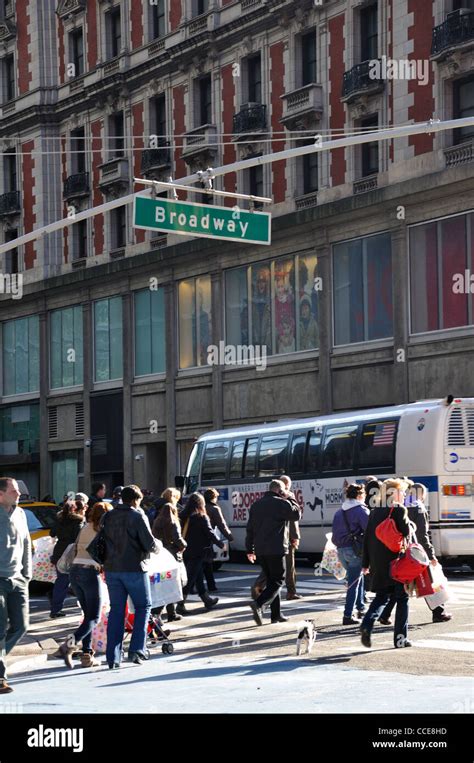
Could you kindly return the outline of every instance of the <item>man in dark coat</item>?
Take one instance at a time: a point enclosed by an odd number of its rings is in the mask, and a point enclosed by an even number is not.
[[[266,493],[251,506],[247,525],[246,544],[247,555],[250,562],[255,563],[257,556],[266,578],[266,586],[256,600],[250,603],[254,618],[257,625],[263,625],[263,605],[270,605],[272,623],[283,622],[289,619],[281,615],[280,608],[280,592],[285,575],[284,558],[288,552],[289,546],[289,522],[294,521],[298,522],[301,517],[301,508],[287,500],[287,492],[283,483],[279,480],[272,480]]]
[[[376,529],[389,515],[391,509],[393,509],[391,516],[398,530],[404,538],[410,538],[411,528],[406,508],[404,506],[404,497],[407,485],[402,479],[387,479],[382,485],[382,504],[371,512],[364,537],[364,545],[362,561],[362,571],[365,575],[370,572],[370,588],[376,595],[362,621],[361,626],[361,641],[366,648],[371,648],[371,633],[375,623],[382,613],[392,594],[396,597],[396,611],[394,631],[394,644],[396,648],[411,646],[411,642],[407,640],[408,620],[408,596],[403,585],[395,581],[390,575],[390,563],[398,557],[398,553],[392,551],[375,536]]]

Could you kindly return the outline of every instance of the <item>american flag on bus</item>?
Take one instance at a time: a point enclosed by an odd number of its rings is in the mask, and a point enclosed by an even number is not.
[[[374,433],[373,444],[375,446],[389,445],[393,444],[396,426],[396,422],[385,422],[383,423],[376,424]]]

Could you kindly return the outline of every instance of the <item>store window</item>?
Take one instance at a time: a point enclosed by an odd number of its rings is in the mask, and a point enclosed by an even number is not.
[[[73,386],[82,384],[83,380],[83,312],[81,306],[76,306],[65,309],[53,311],[50,316],[50,347],[51,369],[51,389]]]
[[[211,289],[211,279],[209,275],[196,278],[187,279],[180,282],[178,288],[179,314],[179,352],[180,368],[187,368],[208,365],[208,354],[212,336]]]
[[[94,302],[94,345],[95,367],[95,381],[100,382],[121,379],[123,374],[123,348],[122,325],[122,300],[120,296]]]
[[[166,369],[165,360],[165,319],[164,288],[159,288],[156,290],[146,289],[135,292],[134,304],[135,310],[135,375],[140,376],[150,374],[164,373]]]
[[[3,323],[2,337],[3,349],[3,396],[35,392],[39,391],[39,319],[37,315],[18,319]]]

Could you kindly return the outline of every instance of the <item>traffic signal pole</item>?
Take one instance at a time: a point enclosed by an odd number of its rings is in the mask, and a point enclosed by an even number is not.
[[[294,158],[308,154],[315,153],[368,143],[396,139],[414,135],[434,133],[466,127],[474,127],[474,116],[444,121],[436,120],[380,130],[324,141],[321,136],[315,135],[315,141],[313,145],[306,145],[239,161],[216,168],[212,168],[212,174],[215,178],[229,173],[241,171],[256,166]],[[151,196],[154,190],[150,189],[129,194],[57,221],[25,234],[11,241],[0,245],[0,254],[76,223],[94,216],[133,202],[136,196]],[[195,173],[175,181],[183,187],[198,182],[202,179],[202,174]]]

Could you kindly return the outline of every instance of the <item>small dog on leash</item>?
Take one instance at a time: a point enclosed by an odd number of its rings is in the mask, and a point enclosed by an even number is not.
[[[316,639],[317,633],[315,626],[315,622],[312,620],[305,620],[300,626],[298,632],[296,644],[296,653],[298,657],[301,654],[310,654],[314,643]]]

